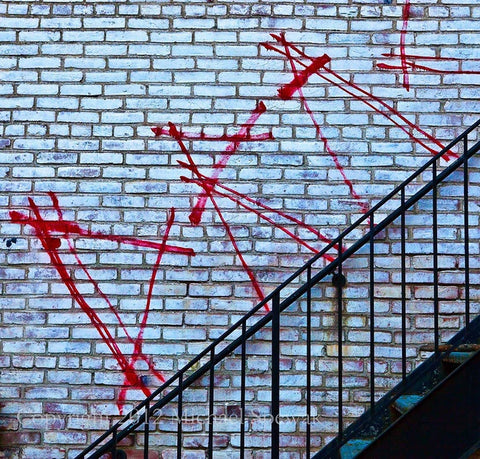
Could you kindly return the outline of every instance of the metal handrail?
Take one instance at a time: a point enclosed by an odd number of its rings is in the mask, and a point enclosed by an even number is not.
[[[456,145],[462,142],[467,146],[468,135],[480,125],[480,119],[466,130],[369,210],[354,223],[320,251],[259,303],[175,374],[170,378],[101,436],[79,454],[76,459],[82,459],[113,434],[114,438],[103,445],[89,457],[96,458],[112,450],[113,446],[146,422],[145,413],[139,413],[147,407],[150,414],[163,407],[229,355],[274,318],[274,314],[279,314],[324,278],[341,267],[342,263],[353,255],[418,201],[480,150],[479,141],[410,198],[376,225],[370,224],[370,230],[350,247],[343,249],[343,240],[366,220],[372,222],[376,211],[398,194],[404,196],[406,187],[451,150]],[[309,273],[309,280],[278,304],[278,308],[267,313],[253,325],[246,329],[247,321],[269,302],[279,300],[281,291],[306,271]],[[313,276],[310,275],[313,264],[332,249],[337,249],[339,256]],[[231,335],[242,328],[242,334],[216,354],[215,349]],[[209,361],[185,379],[186,373],[202,359],[208,355],[212,356]],[[152,405],[153,400],[177,381],[181,383]],[[118,428],[135,418],[130,424],[121,430]]]

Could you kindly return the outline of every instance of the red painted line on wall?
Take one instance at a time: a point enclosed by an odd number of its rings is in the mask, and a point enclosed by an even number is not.
[[[439,74],[467,74],[476,75],[480,74],[480,70],[478,71],[456,70],[443,70],[427,66],[416,64],[415,62],[407,60],[406,64],[412,71],[419,70]],[[399,66],[382,63],[376,65],[381,69],[392,70],[403,69],[403,67]]]
[[[81,260],[70,238],[68,233],[62,236],[67,242],[70,252],[75,258],[78,264],[94,287],[95,290],[107,304],[110,310],[115,316],[129,341],[133,343],[134,341],[129,334],[121,319],[117,310],[106,295],[101,289],[99,285],[93,278],[88,270]],[[52,200],[53,206],[57,213],[60,222],[63,222],[63,213],[59,205],[58,197],[52,192],[48,192]],[[58,238],[54,238],[58,243],[55,248],[59,248],[61,244],[61,240]],[[48,222],[49,224],[53,222]]]
[[[262,301],[265,297],[258,281],[249,265],[248,265],[239,248],[235,238],[228,223],[225,219],[219,207],[214,198],[213,193],[216,192],[214,185],[218,185],[218,178],[213,179],[202,174],[189,152],[181,140],[177,140],[183,153],[186,155],[188,163],[182,161],[178,161],[179,165],[191,171],[199,180],[196,182],[203,190],[207,199],[211,201],[225,229],[234,249],[238,256],[244,269],[247,274],[254,289],[255,290],[260,301]],[[184,181],[195,180],[184,177],[180,177]],[[268,311],[270,310],[268,304],[264,304],[264,308]],[[173,133],[177,129],[172,125]]]
[[[147,295],[146,307],[145,308],[137,337],[134,343],[134,350],[131,358],[129,364],[133,366],[139,358],[144,355],[142,351],[144,338],[143,337],[146,326],[148,321],[148,317],[150,309],[152,296],[159,267],[163,256],[166,251],[167,242],[171,228],[173,224],[175,216],[175,209],[172,207],[170,211],[170,215],[168,219],[165,232],[162,240],[161,247],[158,252],[156,261],[153,267]],[[166,381],[163,375],[154,368],[151,358],[146,359],[148,360],[143,359],[147,364],[149,369],[155,377],[162,382]],[[127,380],[124,381],[124,386],[120,392],[118,401],[122,406],[125,401],[127,392]]]
[[[194,133],[179,131],[177,131],[176,138],[183,140],[194,140],[217,141],[239,142],[258,141],[274,139],[272,132],[268,132],[259,134],[252,134],[248,133],[244,136],[238,134],[230,135],[225,134],[219,135],[208,135],[203,132],[199,133]],[[156,137],[165,136],[171,136],[170,128],[155,127],[151,129]]]
[[[253,202],[260,207],[262,207],[282,217],[290,219],[299,225],[299,226],[307,229],[314,234],[320,237],[321,235],[324,242],[331,242],[329,239],[323,236],[317,231],[299,220],[289,216],[280,211],[271,208],[240,193],[226,187],[219,182],[217,182],[217,186],[213,193],[218,196],[228,199],[242,207],[246,210],[255,214],[260,218],[266,221],[286,234],[298,243],[302,245],[314,253],[319,253],[319,250],[315,248],[286,228],[274,220],[273,218],[269,217],[262,212],[244,203],[241,199],[244,199]],[[192,179],[182,176],[181,179],[188,183],[195,183],[203,187],[202,180],[196,179]],[[217,188],[222,188],[228,190],[233,194],[237,194],[239,198],[234,197],[230,194],[220,192]],[[323,257],[328,261],[332,261],[336,258],[324,253]]]
[[[59,233],[63,236],[70,234],[76,234],[85,237],[112,241],[135,246],[155,249],[159,250],[162,246],[158,243],[150,241],[141,240],[131,237],[125,236],[111,235],[82,229],[77,223],[69,221],[48,221],[49,232]],[[12,222],[22,224],[27,224],[35,229],[38,223],[35,219],[32,219],[17,211],[12,211],[10,214]],[[166,252],[173,253],[182,254],[190,256],[194,256],[195,252],[189,248],[168,245],[164,248]]]
[[[214,187],[216,181],[223,170],[226,166],[231,156],[236,153],[240,145],[241,141],[237,140],[230,143],[225,150],[219,161],[214,166],[214,171],[210,178],[211,180],[209,187]],[[247,122],[242,125],[237,135],[241,137],[246,138],[251,129],[260,117],[266,110],[265,104],[262,101],[257,106],[253,111]],[[193,225],[197,225],[200,223],[208,196],[207,192],[205,189],[198,197],[195,205],[189,217],[189,219]]]
[[[410,0],[405,0],[405,3],[403,7],[402,12],[403,23],[401,32],[400,37],[400,48],[401,64],[403,76],[403,84],[404,88],[408,91],[410,90],[408,67],[406,60],[406,51],[405,47],[406,43],[406,36],[408,27],[408,23],[410,16],[410,6],[411,8]]]
[[[145,361],[151,374],[161,382],[165,381],[163,375],[155,369],[151,357],[147,356],[142,352],[144,331],[147,324],[154,284],[162,257],[165,252],[194,254],[193,250],[180,248],[167,245],[168,236],[173,223],[174,215],[174,210],[172,209],[167,223],[167,227],[161,243],[153,246],[158,249],[157,259],[154,265],[147,295],[147,303],[136,340],[131,337],[118,312],[93,278],[79,256],[70,238],[70,232],[95,239],[99,233],[95,233],[81,229],[78,224],[64,221],[58,199],[54,193],[49,194],[60,221],[48,221],[44,220],[37,205],[29,198],[30,208],[34,216],[30,217],[15,211],[10,212],[12,222],[24,225],[31,226],[61,278],[74,300],[87,315],[116,360],[125,376],[124,386],[121,391],[117,403],[119,412],[122,413],[127,390],[132,389],[140,389],[147,396],[151,394],[150,390],[137,372],[134,365],[139,360]],[[64,264],[58,251],[61,245],[61,238],[53,236],[59,233],[67,240],[70,252],[75,258],[80,268],[84,271],[95,290],[106,303],[118,322],[119,327],[124,331],[127,341],[133,345],[133,351],[129,360],[122,352],[118,344],[106,326],[78,289]],[[101,240],[109,237],[100,233]],[[133,243],[132,237],[125,243]],[[143,244],[133,244],[144,246]]]
[[[56,269],[72,297],[87,315],[116,360],[125,376],[130,386],[140,389],[146,396],[150,395],[150,390],[144,384],[134,368],[129,363],[121,351],[116,341],[106,326],[100,319],[96,312],[89,305],[82,294],[79,291],[61,259],[55,244],[51,244],[51,230],[49,227],[48,222],[43,219],[37,206],[31,198],[29,198],[30,207],[35,217],[35,223],[34,227],[36,235],[50,258],[52,264]]]
[[[295,89],[298,93],[303,107],[310,117],[315,128],[318,136],[322,141],[325,149],[332,159],[344,182],[349,189],[351,195],[358,203],[364,214],[368,211],[368,204],[362,201],[362,198],[358,195],[354,189],[353,183],[347,178],[344,168],[340,163],[337,155],[330,147],[328,140],[324,135],[321,128],[308,104],[301,87]],[[284,46],[286,56],[290,64],[294,78],[293,82],[298,79],[299,72],[298,72],[293,58],[290,52],[289,44],[285,38],[285,34],[281,33],[278,37],[280,41]],[[309,69],[309,72],[317,72],[324,67],[327,62],[330,62],[330,58],[325,54],[320,58],[321,62],[314,61],[315,66],[310,65],[305,70]],[[303,81],[303,77],[299,79]]]
[[[263,301],[265,297],[263,292],[258,281],[255,276],[252,270],[249,266],[244,258],[242,253],[239,249],[238,245],[234,236],[228,223],[225,219],[220,209],[213,196],[212,191],[208,191],[208,196],[224,226],[227,233],[237,255],[255,290],[260,301]],[[271,310],[267,303],[263,306],[266,311]]]
[[[246,195],[240,193],[224,185],[219,182],[217,185],[219,189],[220,188],[224,189],[229,192],[258,206],[259,207],[276,214],[292,222],[314,234],[323,242],[329,244],[333,241],[322,234],[317,230],[311,226],[306,224],[300,220],[281,211],[277,209],[272,208],[258,200],[253,199]],[[332,247],[338,251],[338,245]],[[225,194],[225,198],[229,196]],[[333,261],[333,257],[332,259],[328,261]]]
[[[295,76],[292,81],[281,87],[278,91],[279,97],[283,100],[287,100],[291,99],[294,93],[300,90],[307,82],[310,76],[316,73],[328,63],[332,60],[328,55],[324,54],[325,55],[315,58],[311,64],[303,70],[301,71],[292,70]],[[284,35],[282,33],[282,39],[284,39]]]
[[[465,61],[465,59],[454,57],[444,57],[430,56],[426,56],[414,54],[405,54],[405,57],[409,59],[435,60],[436,61],[454,61],[461,62]],[[395,57],[400,58],[401,56],[400,54],[393,52],[387,53],[382,53],[382,56],[390,58],[394,58]],[[480,61],[480,59],[476,58],[472,58],[467,61]]]
[[[410,121],[405,116],[378,97],[364,90],[357,85],[349,82],[338,74],[330,70],[327,72],[340,80],[345,84],[365,95],[372,100],[388,110],[386,114],[381,108],[375,107],[372,103],[361,96],[357,95],[341,86],[341,84],[335,83],[335,85],[356,99],[362,102],[371,108],[376,112],[387,118],[404,132],[413,140],[422,146],[433,155],[438,154],[444,147],[444,145],[434,137]],[[438,151],[430,147],[422,140],[417,136],[412,133],[413,130],[425,136],[429,140],[440,148]],[[453,158],[458,158],[458,155],[454,151],[449,151],[442,157],[447,161]],[[396,116],[406,125],[403,125],[394,118]]]
[[[128,363],[133,369],[137,360],[142,360],[146,362],[149,370],[159,381],[163,383],[165,379],[161,373],[154,368],[151,358],[142,353],[143,331],[146,325],[146,321],[150,304],[150,299],[151,295],[147,297],[147,308],[144,314],[144,318],[142,321],[140,331],[135,340],[131,337],[120,316],[117,310],[110,301],[101,289],[97,282],[93,278],[81,260],[71,240],[67,233],[66,238],[70,251],[74,256],[78,264],[82,269],[94,287],[96,292],[104,299],[108,305],[110,310],[116,318],[119,325],[125,334],[128,341],[134,345],[134,349],[131,357]],[[120,392],[117,402],[117,406],[120,413],[122,413],[128,389],[130,389],[130,383],[125,375],[123,387]],[[63,221],[63,214],[59,205],[58,197],[51,191],[49,194],[52,200],[53,206],[56,211],[60,221]],[[158,253],[162,255],[165,251],[166,240],[165,235]],[[170,229],[171,223],[167,227],[167,237]],[[158,269],[155,264],[154,273]]]

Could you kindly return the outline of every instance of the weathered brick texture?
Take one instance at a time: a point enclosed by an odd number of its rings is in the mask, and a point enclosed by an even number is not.
[[[147,392],[180,368],[326,244],[319,235],[332,239],[348,226],[480,116],[480,6],[476,0],[378,0],[266,1],[69,1],[2,0],[0,8],[0,449],[7,458],[71,458],[145,394],[124,377],[125,364],[135,368]],[[394,225],[376,239],[375,307],[377,396],[396,384],[401,374],[400,227]],[[369,394],[368,249],[345,263],[344,399],[347,421],[362,413]],[[408,366],[412,369],[426,354],[419,345],[433,342],[431,197],[422,201],[407,217]],[[438,189],[441,338],[443,342],[463,326],[463,175],[459,173]],[[312,448],[318,449],[336,433],[337,353],[335,289],[324,282],[313,291],[313,343],[314,401]],[[282,318],[282,429],[283,457],[301,458],[305,427],[305,299]],[[268,426],[270,332],[267,328],[247,344],[249,457],[266,457],[269,445]],[[217,416],[226,416],[214,440],[219,457],[232,457],[239,448],[238,419],[240,375],[238,362],[233,355],[223,363],[218,375]],[[471,165],[470,235],[472,312],[479,313],[479,162]],[[159,415],[152,439],[165,458],[173,456],[176,424],[174,406]],[[205,457],[205,420],[194,419],[185,429],[185,445],[195,457]],[[303,80],[303,91],[277,92],[313,62],[300,53],[316,59],[326,54],[329,62]],[[192,416],[206,416],[207,391],[198,384],[184,395]],[[432,176],[427,172],[407,190],[411,195]],[[369,229],[365,224],[344,242],[348,245]],[[202,184],[214,192],[202,208]],[[381,210],[385,216],[399,204],[398,199]],[[32,219],[30,226],[14,217],[20,213]],[[296,49],[279,42],[281,32]],[[175,248],[158,258],[164,244]]]

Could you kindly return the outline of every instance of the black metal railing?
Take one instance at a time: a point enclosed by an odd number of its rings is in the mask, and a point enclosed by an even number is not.
[[[228,357],[235,353],[240,361],[239,369],[240,407],[237,454],[241,458],[245,457],[249,432],[246,426],[247,358],[247,341],[262,329],[271,330],[270,365],[271,378],[270,383],[270,450],[272,458],[278,458],[281,447],[281,435],[278,419],[281,409],[281,315],[288,307],[301,299],[305,302],[306,330],[306,358],[305,401],[306,418],[305,433],[305,453],[310,458],[312,433],[310,420],[313,412],[312,389],[313,385],[311,359],[319,357],[312,354],[312,320],[313,290],[331,274],[336,293],[337,308],[335,312],[337,328],[338,406],[338,437],[342,440],[344,425],[343,347],[345,330],[343,322],[345,277],[344,272],[345,263],[363,248],[368,248],[369,280],[368,318],[370,343],[369,348],[369,402],[371,411],[375,409],[377,395],[375,391],[375,285],[375,261],[376,237],[387,228],[396,225],[400,227],[401,329],[401,379],[407,378],[407,306],[406,279],[407,273],[406,258],[408,240],[406,214],[424,197],[431,194],[432,206],[432,232],[434,327],[434,351],[439,352],[439,301],[438,278],[439,274],[438,207],[437,195],[440,184],[456,171],[463,168],[463,237],[465,266],[464,295],[465,306],[464,321],[466,328],[470,322],[469,225],[469,161],[480,149],[479,138],[469,149],[469,135],[475,131],[480,124],[479,120],[373,207],[354,224],[346,230],[244,316],[128,414],[77,456],[77,458],[98,458],[107,453],[116,457],[120,442],[132,433],[143,430],[144,457],[148,458],[151,428],[150,422],[155,413],[170,405],[175,407],[177,421],[176,442],[175,450],[178,458],[182,457],[184,433],[183,419],[185,404],[184,395],[187,389],[200,383],[207,385],[208,413],[206,452],[210,458],[214,453],[216,376],[220,364]],[[464,152],[449,165],[440,170],[439,161],[459,145]],[[431,170],[431,180],[409,197],[407,191],[411,185],[422,179],[422,174]],[[368,226],[368,232],[349,247],[345,247],[345,241],[366,222]],[[399,206],[386,217],[377,222],[382,206],[394,200],[399,200]],[[336,252],[336,258],[326,266],[316,268],[316,264],[325,254]],[[257,315],[268,303],[272,310],[257,319]]]

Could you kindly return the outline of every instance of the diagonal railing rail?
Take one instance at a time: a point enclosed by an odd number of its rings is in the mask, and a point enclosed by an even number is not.
[[[470,322],[470,312],[469,167],[468,161],[480,150],[479,140],[470,147],[469,137],[480,125],[480,119],[385,197],[271,293],[262,301],[155,391],[78,455],[77,459],[98,458],[109,452],[116,458],[119,443],[132,433],[139,431],[143,433],[144,458],[148,458],[149,448],[150,421],[154,413],[174,401],[177,416],[176,449],[178,459],[182,457],[183,417],[183,393],[207,375],[208,397],[208,439],[205,449],[209,458],[214,454],[214,431],[215,367],[234,352],[240,353],[240,426],[239,457],[245,457],[248,433],[245,427],[246,383],[246,349],[248,340],[268,325],[271,329],[271,388],[270,415],[271,458],[278,458],[280,450],[280,433],[278,419],[280,411],[280,316],[283,311],[302,297],[306,296],[306,346],[307,358],[305,391],[307,420],[312,415],[312,374],[310,362],[312,358],[311,316],[312,312],[312,289],[328,276],[333,274],[333,283],[337,292],[338,360],[338,437],[343,437],[343,362],[342,347],[344,330],[342,317],[343,305],[342,291],[345,284],[343,270],[344,262],[366,246],[370,248],[369,257],[370,268],[369,291],[373,292],[375,285],[374,258],[375,237],[400,218],[401,247],[402,309],[402,379],[407,377],[406,324],[405,264],[406,242],[405,213],[418,203],[420,199],[432,193],[434,277],[438,274],[438,239],[437,187],[457,170],[463,170],[463,230],[465,265],[465,309],[464,313],[466,327]],[[369,322],[370,326],[370,407],[375,408],[375,360],[374,299],[370,294]],[[438,285],[434,283],[434,320],[435,352],[439,350],[439,332]],[[431,173],[432,179],[411,196],[407,196],[407,189],[427,171]],[[464,153],[440,172],[439,161],[450,156],[454,147],[459,147]],[[368,232],[349,247],[344,247],[345,243],[364,222],[368,224]],[[401,204],[381,221],[377,221],[383,205],[398,199]],[[336,258],[322,269],[315,268],[313,264],[326,254],[336,251]],[[266,304],[271,304],[271,311],[259,318],[252,326],[248,324]],[[310,440],[311,436],[310,423],[307,421],[305,450],[308,458],[311,452]],[[296,289],[295,283],[305,278],[306,282]],[[288,295],[281,300],[282,293]]]

